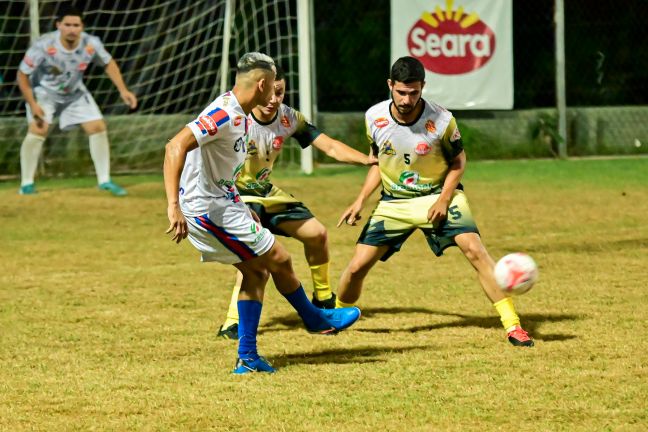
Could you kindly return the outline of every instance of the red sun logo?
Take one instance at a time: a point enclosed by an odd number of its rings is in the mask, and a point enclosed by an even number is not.
[[[438,74],[447,75],[455,75],[467,73],[482,67],[487,63],[494,54],[496,45],[495,35],[492,29],[480,19],[476,13],[466,14],[461,7],[453,11],[451,2],[445,12],[438,5],[433,13],[424,12],[421,17],[410,30],[407,39],[408,49],[411,55],[421,61],[426,69]]]

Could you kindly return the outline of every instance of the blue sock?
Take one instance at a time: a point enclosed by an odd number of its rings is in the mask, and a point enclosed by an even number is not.
[[[288,294],[283,294],[284,296],[298,313],[307,328],[316,328],[321,325],[322,320],[321,315],[321,311],[313,305],[306,295],[302,286],[300,285],[298,289],[292,293]]]
[[[260,319],[262,307],[262,303],[255,300],[238,300],[237,305],[239,316],[239,322],[238,333],[239,339],[238,354],[239,358],[251,359],[255,360],[259,358],[257,350],[257,331]]]

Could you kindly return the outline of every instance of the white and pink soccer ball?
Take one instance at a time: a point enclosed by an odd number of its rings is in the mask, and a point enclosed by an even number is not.
[[[522,253],[511,253],[501,258],[496,264],[494,270],[494,275],[497,283],[502,290],[508,294],[517,295],[526,293],[531,289],[538,278],[538,268],[535,262],[529,255]]]

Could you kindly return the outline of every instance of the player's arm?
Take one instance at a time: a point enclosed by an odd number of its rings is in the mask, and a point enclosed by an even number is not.
[[[108,63],[105,68],[105,72],[111,80],[119,92],[122,99],[124,103],[132,109],[135,109],[137,106],[137,98],[134,93],[130,92],[125,83],[124,82],[120,69],[115,60],[111,59]]]
[[[186,158],[188,152],[198,147],[198,144],[192,132],[188,127],[184,127],[179,133],[168,142],[165,148],[165,154],[163,171],[164,175],[164,182],[168,205],[167,208],[167,213],[170,224],[166,232],[167,234],[173,232],[173,239],[177,243],[188,236],[188,228],[186,220],[180,209],[179,200],[179,187],[180,179]]]
[[[34,96],[32,87],[30,83],[28,75],[19,70],[17,73],[17,80],[18,86],[26,102],[29,106],[31,110],[33,118],[38,126],[41,127],[45,116],[44,112],[42,108],[37,102]]]
[[[361,219],[360,213],[366,201],[381,184],[381,175],[379,165],[372,165],[369,169],[362,188],[354,203],[345,210],[338,222],[337,227],[341,226],[344,221],[349,225],[355,225],[356,222]]]
[[[463,176],[466,164],[466,156],[461,141],[461,137],[456,122],[453,117],[442,140],[442,146],[446,146],[446,153],[452,157],[447,174],[442,187],[442,190],[436,202],[432,205],[428,211],[428,221],[433,224],[446,218],[449,205],[450,205],[453,195]]]
[[[371,158],[347,145],[338,140],[334,139],[323,133],[322,133],[311,143],[317,148],[322,151],[328,156],[340,162],[351,163],[355,163],[364,165],[368,165],[376,162],[375,158]]]

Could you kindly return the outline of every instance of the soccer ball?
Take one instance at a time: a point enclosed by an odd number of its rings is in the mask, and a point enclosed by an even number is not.
[[[502,290],[509,294],[517,295],[526,293],[531,289],[538,278],[538,269],[536,263],[529,255],[522,253],[512,253],[501,258],[496,264],[494,270],[494,275],[497,283]]]

